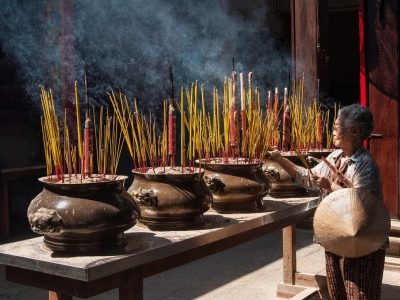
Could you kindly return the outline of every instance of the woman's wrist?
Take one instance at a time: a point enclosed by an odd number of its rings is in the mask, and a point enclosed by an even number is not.
[[[337,190],[342,189],[342,187],[334,182],[332,181],[331,180],[330,187],[330,192],[336,191]]]
[[[285,158],[280,154],[276,154],[273,159],[274,160],[279,163],[284,162],[285,160]]]

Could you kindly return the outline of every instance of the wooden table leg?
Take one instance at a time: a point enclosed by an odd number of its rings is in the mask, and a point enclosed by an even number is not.
[[[9,238],[9,213],[8,192],[8,180],[4,178],[2,180],[2,184],[3,192],[1,197],[0,200],[1,215],[0,220],[0,237],[3,241],[7,242]]]
[[[50,291],[49,292],[49,300],[72,300],[73,298],[72,296],[64,295],[56,292]]]
[[[292,225],[282,229],[283,237],[283,283],[288,284],[295,285],[296,259],[296,225]]]
[[[132,269],[130,275],[131,277],[128,284],[120,287],[119,290],[119,300],[143,300],[143,271],[142,266],[139,266]]]

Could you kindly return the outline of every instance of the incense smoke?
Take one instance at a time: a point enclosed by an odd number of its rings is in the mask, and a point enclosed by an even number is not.
[[[137,97],[141,110],[161,111],[161,101],[171,96],[169,73],[169,67],[172,66],[176,98],[181,87],[187,87],[197,80],[203,86],[208,96],[215,87],[222,91],[223,79],[231,75],[233,57],[235,71],[244,73],[253,72],[253,87],[259,87],[264,101],[268,90],[279,87],[280,91],[289,84],[290,55],[287,44],[282,42],[273,18],[279,18],[265,5],[265,1],[246,1],[212,0],[198,1],[176,0],[171,1],[153,0],[124,0],[102,1],[75,0],[73,18],[74,36],[64,36],[74,43],[74,70],[81,94],[84,90],[83,83],[84,70],[88,72],[90,97],[93,104],[107,103],[106,91],[118,88],[126,94],[130,100]],[[0,49],[19,64],[29,98],[39,106],[40,94],[39,84],[52,89],[55,99],[59,99],[61,91],[61,62],[68,63],[68,59],[61,61],[60,42],[60,14],[59,1],[3,0],[0,15]]]

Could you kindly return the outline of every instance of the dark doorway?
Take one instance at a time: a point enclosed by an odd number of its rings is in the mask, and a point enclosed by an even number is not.
[[[343,106],[355,103],[359,103],[360,99],[360,79],[359,74],[360,66],[359,43],[358,7],[348,9],[329,9],[329,46],[328,50],[329,56],[329,96],[337,102],[340,102]]]

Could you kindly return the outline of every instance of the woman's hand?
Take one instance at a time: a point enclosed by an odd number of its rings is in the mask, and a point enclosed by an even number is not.
[[[297,169],[297,165],[296,165],[284,157],[279,150],[278,151],[276,147],[273,147],[269,148],[265,156],[265,158],[267,158],[276,161],[279,165],[283,167],[288,174],[293,178],[297,177],[296,176]]]
[[[328,190],[331,190],[331,182],[327,177],[316,174],[312,174],[314,175],[311,175],[312,179],[313,182],[320,188]]]
[[[273,160],[278,161],[283,157],[280,152],[276,147],[272,147],[270,148],[269,148],[266,154],[266,158]]]

